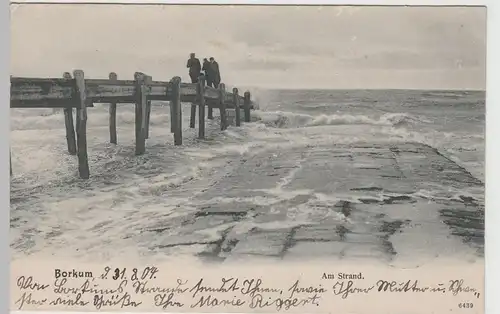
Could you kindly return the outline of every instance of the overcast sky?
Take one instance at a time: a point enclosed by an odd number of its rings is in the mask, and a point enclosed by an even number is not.
[[[190,52],[196,52],[200,58],[213,56],[219,61],[223,83],[230,85],[270,88],[401,88],[424,89],[485,89],[486,49],[486,9],[470,7],[367,7],[223,6],[121,5],[43,5],[28,4],[11,6],[11,74],[15,76],[61,76],[63,72],[83,68],[87,77],[97,78],[106,77],[110,71],[115,71],[121,79],[132,79],[134,72],[139,71],[152,75],[154,80],[167,80],[177,75],[188,81],[185,64]]]

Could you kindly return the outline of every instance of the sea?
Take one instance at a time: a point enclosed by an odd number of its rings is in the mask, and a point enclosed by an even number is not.
[[[464,168],[484,183],[485,137],[485,91],[416,90],[252,90],[252,96],[259,109],[252,112],[252,122],[220,131],[219,112],[215,110],[215,119],[206,121],[206,139],[198,140],[198,130],[189,128],[189,103],[183,106],[183,146],[174,146],[170,126],[169,106],[166,102],[153,103],[150,131],[145,154],[139,157],[134,155],[134,107],[129,104],[119,104],[117,111],[117,145],[109,143],[109,117],[107,104],[98,104],[88,110],[88,150],[91,178],[85,181],[79,180],[77,158],[67,153],[63,112],[55,109],[11,109],[11,153],[13,173],[11,181],[11,247],[13,259],[27,255],[88,256],[104,256],[129,252],[142,254],[136,243],[136,238],[145,227],[167,215],[179,216],[201,205],[191,201],[197,194],[202,193],[225,172],[229,164],[246,160],[250,156],[266,151],[277,154],[285,148],[312,149],[317,146],[354,143],[417,142],[429,145]],[[464,191],[464,193],[478,193],[473,197],[485,201],[482,192]]]

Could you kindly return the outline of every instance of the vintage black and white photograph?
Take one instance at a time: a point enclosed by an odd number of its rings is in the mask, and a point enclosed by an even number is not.
[[[486,7],[366,6],[336,6],[16,4],[11,6],[10,195],[10,248],[13,259],[67,258],[104,262],[111,258],[134,259],[140,257],[152,262],[190,258],[206,263],[258,260],[306,262],[317,259],[376,262],[394,265],[418,265],[443,258],[474,262],[484,260],[484,203],[486,51]]]

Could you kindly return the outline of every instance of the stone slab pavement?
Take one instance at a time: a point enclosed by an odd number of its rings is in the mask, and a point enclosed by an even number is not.
[[[192,205],[197,209],[194,213],[153,223],[143,231],[144,239],[156,239],[145,244],[152,250],[169,254],[180,254],[185,251],[207,260],[221,261],[252,257],[285,260],[317,258],[346,259],[375,259],[385,261],[411,261],[442,256],[483,256],[484,246],[484,183],[474,177],[466,170],[431,147],[414,143],[397,144],[361,144],[292,148],[288,150],[263,152],[248,157],[239,165],[230,169],[203,192],[194,197]]]

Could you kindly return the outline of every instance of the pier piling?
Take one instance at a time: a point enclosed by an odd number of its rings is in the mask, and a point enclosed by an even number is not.
[[[136,98],[135,111],[135,129],[136,143],[135,154],[140,155],[144,154],[145,150],[145,139],[146,109],[147,105],[146,84],[145,86],[146,79],[146,75],[137,71],[134,75],[135,85],[135,94]]]
[[[207,118],[211,120],[213,120],[214,119],[213,114],[213,108],[209,103],[208,108],[208,113]]]
[[[80,178],[84,179],[88,179],[90,175],[89,170],[87,147],[86,122],[87,122],[87,109],[86,88],[84,74],[83,70],[75,70],[73,74],[76,84],[76,88],[78,103],[77,111],[79,120],[77,122],[77,152],[78,156],[79,172]]]
[[[65,108],[63,109],[65,121],[66,136],[68,152],[71,155],[76,155],[77,153],[76,141],[75,134],[75,129],[73,119],[73,108],[69,107],[71,108]],[[71,74],[68,72],[63,73],[63,78],[66,79],[71,80],[72,78]]]
[[[197,107],[196,103],[192,103],[191,107],[190,116],[190,128],[195,128],[196,116],[196,107]]]
[[[182,145],[182,114],[180,96],[181,92],[180,89],[181,77],[175,77],[171,80],[172,90],[172,98],[170,101],[170,105],[172,116],[172,126],[174,134],[174,145]]]
[[[197,96],[199,108],[199,139],[204,139],[205,137],[205,98],[204,94],[205,90],[205,76],[201,75],[199,78],[197,86]]]
[[[146,104],[144,112],[144,135],[145,139],[149,139],[150,125],[151,103],[151,101],[150,100],[146,100]],[[151,76],[145,76],[145,82],[144,80],[146,90],[147,90],[148,86],[152,81],[152,80]],[[147,92],[146,91],[146,96],[147,96]]]
[[[116,119],[116,102],[111,102],[109,105],[109,127],[110,139],[110,143],[115,144],[117,144],[117,140]],[[113,72],[112,71],[109,75],[109,80],[113,82],[117,82],[117,74]]]
[[[175,107],[174,109],[172,100],[169,101],[170,119],[170,129],[171,133],[174,133],[175,131],[175,115]],[[174,86],[173,85],[174,83],[172,78],[168,86]],[[168,93],[168,87],[167,88],[167,95]]]
[[[250,101],[251,96],[249,91],[246,91],[244,94],[244,105],[243,103],[244,109],[244,116],[245,114],[244,121],[246,122],[250,122],[250,111],[251,99]]]
[[[235,110],[235,124],[238,128],[241,125],[240,114],[239,97],[237,88],[233,88],[233,99]]]
[[[151,101],[147,101],[147,104],[146,109],[147,107],[146,114],[146,125],[145,138],[147,139],[149,138],[150,128],[150,121],[152,105],[151,106]]]
[[[221,129],[222,131],[226,129],[227,129],[227,114],[225,100],[225,94],[226,96],[225,88],[225,84],[221,83],[219,86],[219,103],[221,123]]]

